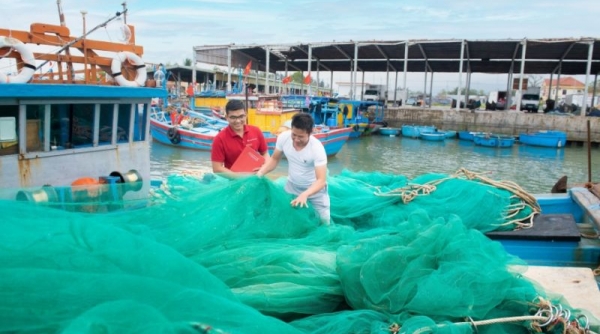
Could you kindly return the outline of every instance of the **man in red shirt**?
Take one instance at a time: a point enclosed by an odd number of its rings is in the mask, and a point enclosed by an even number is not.
[[[223,174],[230,177],[236,177],[238,174],[230,170],[231,167],[240,155],[246,146],[251,147],[267,159],[269,156],[266,142],[262,132],[257,126],[246,125],[246,115],[244,103],[240,100],[230,100],[226,105],[225,109],[226,117],[229,125],[218,133],[213,142],[211,152],[211,157],[213,172]]]

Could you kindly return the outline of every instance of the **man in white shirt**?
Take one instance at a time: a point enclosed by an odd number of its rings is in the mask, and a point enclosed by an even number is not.
[[[284,153],[288,161],[288,179],[284,189],[289,193],[298,196],[291,202],[291,206],[308,207],[307,201],[315,208],[324,224],[329,224],[330,218],[330,200],[327,190],[326,178],[327,172],[327,157],[324,146],[318,139],[311,135],[314,124],[312,117],[306,113],[298,113],[292,117],[291,130],[283,132],[278,136],[275,149],[270,159],[260,169],[257,173],[258,177],[264,175],[275,169]]]

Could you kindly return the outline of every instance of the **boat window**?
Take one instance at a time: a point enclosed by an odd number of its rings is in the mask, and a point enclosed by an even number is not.
[[[45,105],[26,105],[26,130],[25,134],[26,148],[27,152],[44,151],[44,115]]]
[[[17,105],[0,105],[0,156],[4,155],[17,154],[19,149],[17,134],[18,134],[18,115],[19,113]]]
[[[89,147],[93,146],[94,110],[94,104],[59,104],[57,105],[51,105],[50,128],[50,142],[51,150],[57,150],[82,147]]]
[[[150,106],[147,104],[136,104],[136,111],[134,119],[135,122],[134,125],[133,141],[145,141],[146,139],[147,128],[148,124],[147,119],[149,118]]]
[[[73,104],[65,103],[63,104],[31,104],[25,105],[25,142],[27,152],[38,152],[90,147],[95,146],[94,139],[94,130],[98,133],[97,145],[113,145],[113,134],[116,130],[116,143],[128,143],[131,134],[133,141],[145,141],[147,132],[148,104]],[[0,156],[19,153],[18,135],[19,131],[19,105],[0,105]],[[47,119],[45,112],[48,107],[50,112]],[[97,120],[96,116],[96,108],[100,109]],[[44,124],[49,119],[48,125]],[[48,127],[49,132],[45,132]]]
[[[118,114],[117,141],[119,143],[128,142],[129,138],[129,132],[131,120],[131,104],[119,104],[118,110]]]
[[[114,113],[114,104],[101,104],[100,109],[99,132],[98,145],[110,145],[112,142],[113,125]]]

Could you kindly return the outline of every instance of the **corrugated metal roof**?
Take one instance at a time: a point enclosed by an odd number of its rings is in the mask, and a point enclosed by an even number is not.
[[[405,47],[408,42],[407,72],[424,72],[426,67],[432,72],[459,73],[462,39],[444,40],[373,41],[264,45],[244,45],[199,46],[194,48],[198,59],[219,59],[223,62],[222,57],[212,57],[211,53],[223,54],[223,50],[231,49],[232,59],[231,65],[235,67],[243,66],[252,60],[254,69],[266,71],[267,51],[269,49],[269,71],[285,71],[286,59],[289,71],[308,71],[309,44],[312,56],[310,71],[316,71],[317,67],[322,71],[339,71],[348,72],[352,70],[356,44],[358,47],[357,70],[371,72],[400,71],[404,71]],[[579,75],[586,73],[589,45],[594,44],[592,57],[591,74],[600,73],[600,46],[596,38],[496,40],[465,40],[463,58],[463,72],[482,73],[509,73],[512,66],[514,74],[520,72],[523,45],[526,45],[525,74],[545,74],[556,73],[560,64],[562,74]],[[224,67],[228,64],[218,63]]]

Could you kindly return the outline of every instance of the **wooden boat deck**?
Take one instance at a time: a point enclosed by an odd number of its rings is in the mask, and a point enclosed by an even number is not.
[[[553,293],[563,295],[572,307],[583,309],[587,311],[600,320],[600,291],[598,287],[597,282],[591,269],[587,268],[567,267],[529,266],[527,270],[524,274],[525,277],[538,283],[545,289],[548,294]]]

